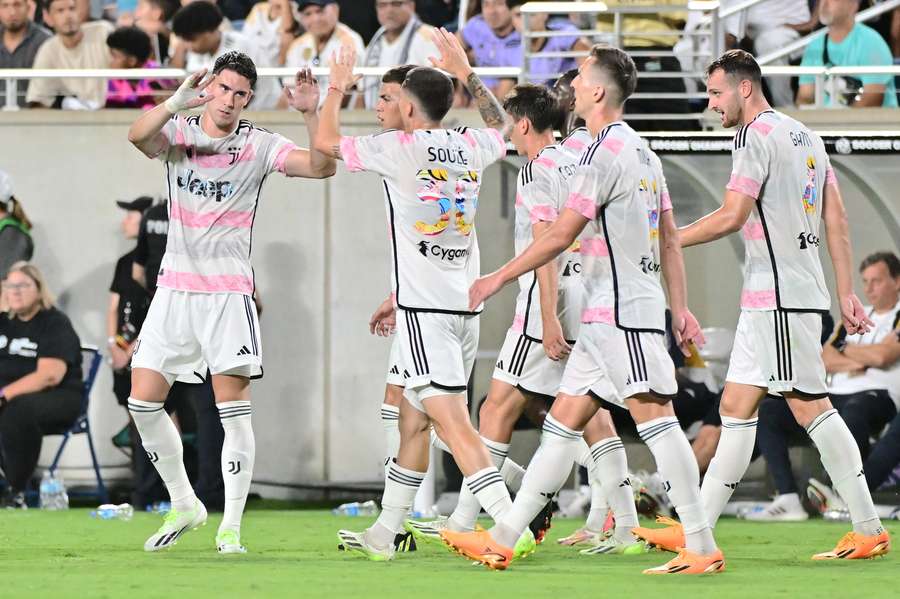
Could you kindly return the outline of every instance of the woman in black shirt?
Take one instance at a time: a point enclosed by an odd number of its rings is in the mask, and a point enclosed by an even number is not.
[[[80,342],[68,318],[54,307],[42,275],[36,267],[26,262],[18,262],[12,266],[2,284],[2,292],[8,306],[8,312],[0,313],[0,439],[10,491],[6,503],[24,507],[23,492],[37,464],[44,435],[61,433],[73,424],[79,413],[83,389]]]

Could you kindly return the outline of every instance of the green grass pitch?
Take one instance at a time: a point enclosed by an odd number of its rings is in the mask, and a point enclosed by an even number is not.
[[[325,511],[251,509],[244,518],[243,539],[250,553],[240,556],[218,556],[214,549],[214,536],[220,515],[212,515],[206,527],[185,535],[174,548],[157,554],[143,553],[142,543],[162,522],[158,516],[140,513],[131,522],[93,520],[84,508],[64,512],[0,511],[0,596],[11,599],[38,597],[94,598],[295,597],[409,598],[528,597],[559,598],[707,597],[890,596],[897,592],[898,563],[896,554],[875,560],[847,562],[811,562],[812,553],[832,548],[848,525],[813,520],[802,523],[759,524],[724,518],[715,532],[725,552],[728,567],[722,575],[695,577],[653,577],[641,575],[641,569],[664,563],[672,554],[654,553],[637,556],[586,557],[571,548],[558,546],[555,540],[578,527],[580,520],[558,520],[537,553],[504,572],[493,572],[472,564],[436,545],[424,545],[417,552],[400,554],[393,563],[372,563],[356,555],[337,551],[336,531],[340,528],[360,530],[372,522],[370,518],[336,517]],[[894,520],[887,525],[896,540],[900,527]]]

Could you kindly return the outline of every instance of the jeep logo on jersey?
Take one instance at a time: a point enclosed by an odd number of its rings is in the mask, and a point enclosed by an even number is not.
[[[205,198],[214,199],[219,202],[231,196],[234,191],[233,184],[229,181],[216,181],[204,180],[194,176],[196,171],[190,170],[186,174],[177,176],[177,184],[179,188],[187,191],[193,195]]]
[[[658,273],[661,268],[660,264],[654,261],[653,257],[649,256],[642,256],[640,264],[642,270],[645,274]]]
[[[424,256],[433,256],[445,261],[452,262],[458,258],[464,258],[468,256],[468,249],[461,249],[445,248],[435,244],[423,240],[418,243],[419,252]]]
[[[818,248],[820,243],[820,238],[810,233],[800,233],[797,238],[799,242],[799,249],[804,250],[808,249],[813,246]]]

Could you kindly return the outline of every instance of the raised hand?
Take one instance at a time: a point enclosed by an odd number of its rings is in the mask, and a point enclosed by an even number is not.
[[[464,48],[457,37],[443,28],[435,29],[432,39],[440,53],[440,57],[428,57],[434,67],[445,71],[461,81],[465,82],[471,70],[468,58]]]
[[[296,77],[296,82],[294,86],[286,86],[283,91],[289,105],[293,108],[304,114],[311,111],[315,112],[318,106],[320,95],[318,81],[312,74],[311,69],[307,67],[297,72]]]
[[[214,99],[214,95],[205,90],[212,82],[217,77],[213,74],[207,75],[208,69],[203,68],[185,79],[174,93],[164,103],[168,111],[174,114],[201,106]]]
[[[333,54],[329,63],[329,90],[333,88],[345,94],[350,92],[362,76],[353,74],[353,70],[356,64],[357,57],[353,46],[343,45],[338,52]]]

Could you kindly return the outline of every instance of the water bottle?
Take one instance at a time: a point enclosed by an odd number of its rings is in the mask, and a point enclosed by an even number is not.
[[[146,505],[146,511],[156,514],[163,515],[167,514],[171,509],[171,503],[168,501],[158,501],[151,504]]]
[[[45,470],[39,487],[40,495],[40,508],[47,510],[64,510],[69,508],[69,500],[62,477],[54,473],[49,470]]]
[[[117,519],[127,521],[131,520],[134,512],[133,508],[130,504],[124,503],[119,505],[111,504],[102,504],[97,509],[90,512],[91,517],[96,519],[107,520]]]
[[[378,514],[379,512],[378,506],[374,500],[369,500],[363,503],[357,502],[347,503],[343,504],[332,510],[333,515],[354,516],[373,516]]]

